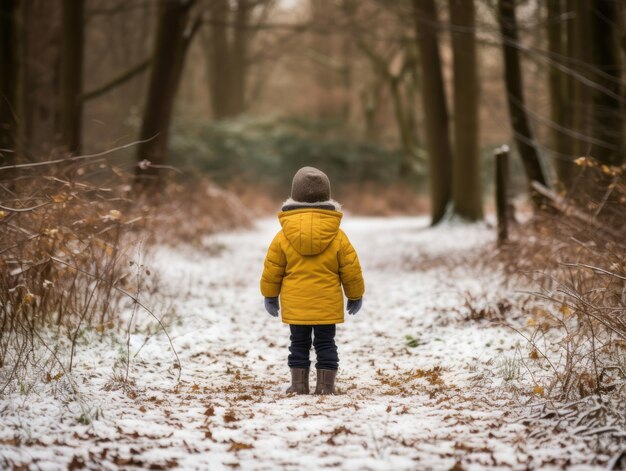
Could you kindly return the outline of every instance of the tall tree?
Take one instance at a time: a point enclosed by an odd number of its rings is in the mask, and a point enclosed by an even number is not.
[[[141,142],[137,150],[137,157],[140,163],[137,168],[137,177],[144,187],[152,186],[159,183],[161,175],[158,167],[166,162],[169,137],[169,129],[173,112],[175,97],[189,44],[198,23],[188,30],[188,18],[195,0],[160,0],[152,66],[140,134]],[[149,161],[151,165],[141,165],[145,161]]]
[[[13,163],[15,159],[15,154],[17,127],[17,121],[16,116],[18,64],[17,37],[17,22],[18,0],[3,0],[0,4],[0,130],[0,165]]]
[[[84,30],[84,0],[63,0],[61,37],[61,52],[59,126],[59,131],[62,147],[70,154],[80,154],[81,146],[83,108],[82,103]]]
[[[229,89],[231,82],[231,73],[229,48],[228,27],[229,15],[230,9],[228,0],[215,0],[212,4],[210,33],[207,37],[209,56],[209,63],[208,72],[210,89],[211,103],[215,119],[222,119],[230,116]]]
[[[234,16],[234,31],[232,43],[232,69],[231,74],[232,84],[230,98],[232,115],[242,114],[246,106],[246,89],[248,74],[249,48],[250,36],[250,22],[253,5],[251,0],[238,0],[236,10]]]
[[[245,99],[249,65],[249,48],[251,33],[251,18],[254,7],[263,2],[248,0],[237,0],[233,2],[226,0],[214,0],[211,5],[209,34],[205,36],[207,44],[208,58],[208,71],[211,101],[214,118],[219,119],[231,118],[239,115],[245,111],[246,104]]]
[[[61,20],[62,12],[56,3],[45,0],[20,1],[19,22],[19,80],[17,104],[19,123],[18,128],[17,153],[19,157],[29,160],[36,160],[48,155],[57,147],[59,111],[59,87]]]
[[[573,107],[571,106],[572,100],[572,76],[563,71],[571,65],[564,60],[571,49],[571,29],[572,20],[567,16],[568,4],[572,0],[547,0],[547,20],[546,24],[550,63],[548,80],[550,100],[551,140],[554,157],[554,166],[558,180],[562,188],[569,188],[573,181],[576,169],[572,148]]]
[[[372,84],[363,88],[360,95],[364,113],[365,129],[364,138],[375,141],[381,130],[376,124],[376,115],[379,109],[384,89],[388,90],[391,105],[404,157],[399,167],[400,176],[407,176],[415,172],[414,167],[419,155],[420,144],[417,132],[417,121],[415,114],[416,97],[418,84],[416,44],[412,34],[403,35],[402,39],[395,42],[392,47],[380,48],[380,41],[367,39],[372,36],[371,32],[364,33],[360,25],[362,19],[373,13],[359,9],[364,3],[357,0],[342,0],[342,10],[348,20],[347,25],[350,29],[349,36],[359,50],[369,61],[374,77]],[[391,4],[385,4],[384,8],[398,16],[406,14],[404,10],[396,11]],[[346,120],[349,116],[349,108],[345,107],[343,115]]]
[[[483,217],[479,141],[479,91],[475,33],[475,15],[474,0],[449,0],[452,37],[453,64],[454,118],[454,155],[452,169],[452,199],[455,213],[468,220],[479,220]]]
[[[618,165],[624,161],[624,92],[622,84],[624,67],[620,49],[620,3],[613,0],[566,0],[566,11],[573,17],[567,30],[566,49],[561,45],[568,57],[569,77],[565,82],[556,80],[557,73],[553,70],[553,90],[560,86],[561,94],[568,93],[568,102],[573,103],[573,108],[560,111],[566,116],[563,125],[566,129],[572,127],[571,154],[575,156],[591,155],[607,165]],[[554,55],[558,56],[558,47],[556,33],[550,33],[549,38]],[[550,17],[557,15],[558,2],[554,0],[548,4]],[[558,112],[559,104],[553,109]],[[565,36],[561,35],[562,42]]]
[[[444,215],[452,193],[451,182],[452,150],[449,138],[449,124],[438,39],[438,16],[434,0],[413,0],[413,13],[417,44],[419,52],[422,76],[422,92],[426,138],[426,144],[429,160],[432,225],[439,223]]]
[[[588,85],[590,78],[586,65],[590,62],[591,51],[589,42],[590,36],[588,16],[592,13],[588,0],[571,0],[569,6],[574,16],[572,28],[570,53],[571,57],[572,70],[575,75],[572,86],[572,100],[574,104],[573,117],[573,128],[576,134],[576,138],[573,142],[573,152],[576,157],[586,155],[591,147],[589,122],[590,90]]]
[[[595,86],[591,94],[592,109],[591,114],[591,135],[607,145],[594,148],[592,155],[601,162],[610,165],[619,165],[624,162],[626,157],[624,147],[624,99],[622,81],[623,69],[620,50],[619,7],[617,0],[590,0],[592,11],[588,18],[590,37],[589,36],[591,67],[591,78]]]
[[[502,45],[504,61],[504,79],[511,125],[514,135],[514,139],[524,166],[529,185],[534,181],[546,185],[546,179],[541,164],[539,154],[527,114],[523,88],[523,80],[518,49],[519,42],[516,15],[515,0],[498,0],[499,23],[502,36]],[[534,203],[537,207],[543,199],[530,187],[530,192]]]

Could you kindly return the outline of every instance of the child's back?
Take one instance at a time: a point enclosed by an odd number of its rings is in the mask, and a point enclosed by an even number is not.
[[[265,260],[260,290],[266,299],[266,307],[271,314],[277,316],[279,307],[278,295],[282,306],[282,320],[291,326],[291,342],[289,363],[292,373],[292,386],[288,392],[308,393],[309,351],[313,342],[317,354],[318,386],[315,393],[334,393],[334,380],[338,364],[337,350],[334,342],[335,324],[344,322],[343,296],[342,288],[348,298],[348,311],[354,315],[360,308],[365,288],[357,255],[346,235],[340,228],[342,216],[338,203],[330,200],[330,184],[325,174],[311,167],[305,167],[296,174],[292,187],[292,197],[285,203],[279,216],[282,229],[272,241]]]
[[[270,247],[266,260],[261,285],[262,294],[267,297],[276,297],[280,294],[282,306],[282,321],[288,324],[335,324],[344,322],[342,284],[348,299],[359,299],[363,296],[364,286],[358,258],[346,235],[339,227],[342,216],[338,211],[313,208],[303,208],[280,212],[279,219],[283,229],[276,236]]]

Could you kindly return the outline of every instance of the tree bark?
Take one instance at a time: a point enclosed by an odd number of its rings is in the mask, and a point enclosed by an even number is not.
[[[84,44],[84,0],[64,0],[62,11],[61,66],[60,79],[60,116],[59,125],[60,143],[66,152],[73,155],[79,154],[81,149],[82,121],[83,50]]]
[[[236,28],[233,33],[232,54],[232,60],[230,100],[230,116],[237,116],[243,113],[246,107],[245,98],[248,67],[248,55],[250,31],[249,31],[252,6],[250,0],[238,0],[234,23]]]
[[[590,61],[590,49],[589,44],[590,36],[588,16],[592,14],[589,5],[589,0],[571,0],[570,8],[574,12],[574,16],[571,40],[572,44],[571,50],[572,68],[575,74],[572,93],[574,106],[573,115],[573,128],[578,137],[573,142],[573,149],[574,157],[586,156],[592,148],[589,142],[590,132],[588,116],[590,112],[590,92],[589,87],[583,80],[590,78],[586,66]]]
[[[214,118],[218,120],[230,117],[230,96],[229,87],[232,81],[231,72],[231,63],[230,46],[228,38],[228,25],[230,9],[228,0],[215,0],[212,5],[210,32],[207,38],[209,54],[209,81],[211,96],[211,101]]]
[[[335,119],[342,114],[341,103],[337,98],[336,94],[338,74],[336,68],[331,65],[313,68],[314,80],[317,90],[315,91],[317,98],[317,117],[322,120]],[[338,57],[339,47],[337,35],[329,33],[324,35],[314,31],[310,36],[308,46],[314,55],[319,57],[318,63],[334,64]],[[333,18],[337,13],[334,0],[308,0],[312,24],[318,29],[323,29],[333,22]]]
[[[18,59],[17,23],[16,19],[18,10],[18,0],[3,0],[0,4],[0,165],[10,165],[15,163],[16,138],[17,134],[17,93]]]
[[[508,192],[509,170],[509,157],[508,146],[504,146],[494,152],[494,162],[495,184],[494,183],[497,223],[498,245],[504,244],[508,238],[508,224],[511,216],[508,213],[509,207]]]
[[[479,140],[479,91],[475,33],[475,9],[473,0],[450,0],[450,17],[452,33],[454,109],[454,152],[452,170],[452,197],[455,213],[465,219],[472,221],[483,219]]]
[[[22,160],[37,160],[50,155],[56,149],[59,113],[59,76],[60,64],[61,10],[56,3],[48,0],[30,0],[20,2],[19,61],[19,72],[17,106],[19,119],[17,143],[17,159]]]
[[[499,0],[498,5],[500,30],[503,38],[504,77],[511,127],[514,133],[514,139],[524,166],[529,185],[529,189],[534,204],[537,208],[542,202],[541,196],[530,185],[535,181],[547,186],[545,176],[541,164],[539,154],[527,115],[523,89],[523,80],[519,55],[517,47],[518,39],[515,5],[514,0]]]
[[[152,165],[163,165],[167,160],[167,155],[169,131],[174,105],[175,97],[184,60],[185,46],[185,39],[184,35],[190,10],[193,3],[192,1],[179,1],[161,0],[157,29],[154,46],[153,62],[150,77],[140,136],[142,143],[138,146],[137,157],[140,164],[137,168],[137,180],[144,187],[153,187],[161,184],[162,173]],[[150,165],[141,165],[142,161],[149,161]]]
[[[422,72],[422,92],[426,133],[426,145],[429,157],[431,207],[432,225],[437,224],[443,218],[447,206],[451,199],[451,177],[452,151],[449,138],[449,129],[448,116],[437,33],[438,21],[436,8],[434,0],[413,0],[413,8],[414,22]]]
[[[207,36],[208,64],[208,74],[213,115],[217,120],[235,117],[243,113],[246,108],[246,94],[249,63],[250,23],[254,3],[250,0],[237,0],[233,8],[228,0],[215,0],[212,5],[210,32]]]
[[[602,163],[609,165],[620,165],[625,161],[624,138],[624,111],[622,105],[624,98],[621,84],[623,69],[620,56],[619,35],[619,13],[618,2],[614,0],[593,0],[592,13],[589,18],[590,22],[590,35],[589,42],[591,49],[590,54],[592,70],[591,78],[593,82],[601,87],[592,89],[591,134],[594,138],[608,145],[595,147],[590,154]]]
[[[572,98],[571,89],[572,79],[560,70],[560,66],[566,65],[562,59],[568,54],[569,43],[571,39],[569,32],[569,24],[573,21],[566,18],[565,0],[547,0],[547,33],[550,56],[549,81],[550,109],[550,117],[552,122],[551,137],[551,144],[554,152],[554,165],[558,181],[562,189],[568,189],[573,182],[577,168],[573,162],[574,158],[572,152],[571,137],[563,131],[571,130],[573,125],[571,104]]]

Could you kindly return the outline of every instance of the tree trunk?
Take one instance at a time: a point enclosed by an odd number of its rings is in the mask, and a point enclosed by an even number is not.
[[[248,67],[248,51],[250,31],[249,32],[251,9],[252,9],[250,0],[238,0],[234,20],[235,28],[233,34],[232,56],[231,60],[232,68],[230,78],[231,78],[230,97],[230,116],[237,116],[241,114],[245,111],[245,99],[246,83]]]
[[[624,139],[624,124],[622,104],[624,98],[621,84],[623,68],[621,62],[619,40],[619,13],[618,2],[614,0],[593,0],[593,14],[589,16],[590,24],[590,37],[588,41],[591,48],[590,54],[592,70],[591,78],[593,82],[602,89],[594,88],[592,92],[591,131],[592,137],[608,145],[595,147],[591,155],[596,158],[603,164],[620,166],[625,160]]]
[[[207,37],[209,54],[209,80],[212,109],[214,118],[218,120],[230,117],[231,113],[229,85],[231,85],[233,78],[231,75],[231,59],[230,46],[228,38],[228,26],[230,9],[228,0],[216,0],[212,3],[210,33]]]
[[[140,164],[137,168],[137,177],[144,187],[159,185],[162,175],[158,168],[147,165],[141,165],[141,162],[146,161],[153,165],[163,165],[167,160],[169,128],[173,111],[176,92],[183,64],[183,59],[180,55],[185,53],[185,40],[184,35],[190,8],[193,2],[161,0],[157,29],[154,46],[154,59],[152,67],[140,136],[141,143],[138,147],[137,157]]]
[[[590,38],[589,25],[589,17],[592,13],[589,7],[589,0],[571,0],[571,5],[568,5],[574,13],[571,41],[571,47],[572,69],[575,74],[572,93],[574,106],[573,115],[573,128],[577,135],[573,142],[573,149],[574,157],[587,156],[592,147],[589,141],[590,133],[588,116],[590,112],[590,92],[589,87],[583,80],[590,78],[586,66],[590,61],[590,49],[589,42]]]
[[[414,135],[413,131],[410,127],[410,123],[403,104],[404,101],[400,90],[401,80],[403,79],[402,75],[389,75],[387,80],[393,105],[394,114],[398,128],[402,149],[406,155],[412,155],[414,152]],[[408,170],[407,166],[403,164],[402,173]]]
[[[450,17],[452,33],[454,108],[454,151],[452,171],[452,197],[455,213],[472,222],[483,218],[479,139],[479,91],[475,33],[475,12],[473,0],[450,0]]]
[[[438,23],[436,7],[434,0],[413,0],[413,12],[417,44],[420,56],[420,61],[422,72],[422,92],[426,133],[426,145],[429,156],[431,206],[432,225],[437,224],[443,217],[451,197],[451,177],[452,151],[449,139],[449,130],[448,117],[437,31]]]
[[[501,33],[503,38],[504,78],[508,104],[511,127],[514,133],[514,139],[524,166],[529,183],[529,190],[536,208],[541,204],[543,198],[530,186],[534,180],[547,187],[546,181],[535,142],[526,111],[526,107],[523,90],[523,82],[519,55],[517,47],[518,39],[516,16],[514,0],[499,0],[499,21]]]
[[[564,131],[572,129],[571,90],[571,78],[560,70],[559,66],[565,65],[562,58],[568,55],[568,44],[570,40],[569,27],[570,19],[564,20],[567,10],[565,6],[565,0],[547,0],[547,7],[548,14],[547,21],[547,32],[550,57],[549,79],[550,111],[550,116],[552,124],[551,135],[551,142],[554,153],[554,166],[559,184],[564,189],[568,189],[573,182],[576,172],[571,143],[571,137]]]
[[[0,4],[0,131],[0,166],[13,164],[15,160],[17,125],[17,105],[18,49],[16,20],[18,7],[18,0],[3,0]]]
[[[31,0],[20,2],[19,18],[20,22],[19,40],[20,50],[19,54],[18,109],[19,122],[17,144],[17,155],[20,160],[37,160],[50,155],[56,147],[59,112],[59,78],[60,62],[61,10],[56,3],[48,0]]]
[[[82,118],[83,49],[84,45],[84,0],[64,0],[62,11],[61,65],[60,78],[60,120],[59,125],[60,143],[66,152],[74,155],[81,152]]]
[[[373,143],[378,142],[380,135],[380,127],[377,120],[380,110],[381,98],[383,94],[383,90],[385,83],[385,78],[379,75],[377,75],[372,85],[369,85],[362,90],[360,94],[361,105],[363,113],[364,126],[363,139]]]

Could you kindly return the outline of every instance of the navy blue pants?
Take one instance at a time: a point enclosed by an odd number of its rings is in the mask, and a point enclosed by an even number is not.
[[[290,336],[291,344],[289,348],[288,365],[291,368],[310,368],[309,354],[312,344],[316,350],[317,361],[315,367],[319,369],[337,370],[339,359],[335,342],[336,324],[330,324],[328,325],[290,325],[291,336]]]

